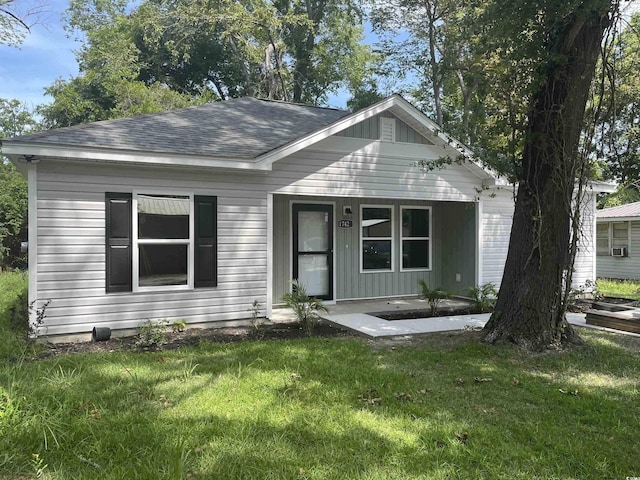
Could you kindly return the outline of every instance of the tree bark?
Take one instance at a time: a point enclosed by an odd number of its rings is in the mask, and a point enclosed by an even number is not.
[[[569,255],[571,215],[578,162],[578,146],[590,84],[593,76],[603,34],[609,23],[609,6],[601,2],[603,6],[598,12],[579,11],[551,36],[547,53],[551,59],[540,87],[530,100],[528,116],[528,126],[522,158],[522,171],[518,189],[507,260],[495,311],[485,328],[485,341],[492,343],[502,341],[511,342],[531,350],[540,350],[580,342],[580,338],[566,320],[566,306],[563,300],[563,288],[568,272],[573,266]]]

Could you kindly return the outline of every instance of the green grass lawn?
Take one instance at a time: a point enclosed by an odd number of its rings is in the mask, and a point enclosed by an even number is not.
[[[69,355],[36,361],[0,359],[0,478],[29,478],[46,465],[42,478],[67,479],[174,479],[187,478],[238,479],[619,479],[640,474],[638,447],[640,416],[640,338],[583,330],[588,347],[568,352],[529,355],[507,346],[494,347],[480,344],[475,333],[437,334],[413,339],[409,344],[377,343],[348,338],[208,344],[179,351],[147,353],[125,352]]]
[[[640,281],[634,280],[624,280],[606,279],[602,278],[597,280],[597,285],[598,291],[601,295],[605,296],[631,299],[636,300],[640,300]]]

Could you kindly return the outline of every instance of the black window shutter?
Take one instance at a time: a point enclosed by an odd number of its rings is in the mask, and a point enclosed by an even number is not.
[[[105,196],[106,220],[106,292],[127,292],[132,291],[132,195],[128,193],[113,193],[107,192]]]
[[[195,288],[209,287],[213,287],[217,286],[217,197],[213,196],[195,196],[194,200],[195,204],[195,279]]]

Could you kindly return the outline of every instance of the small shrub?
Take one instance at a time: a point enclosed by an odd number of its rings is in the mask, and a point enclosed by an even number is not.
[[[478,310],[482,313],[490,311],[495,307],[498,292],[494,283],[487,283],[474,287],[470,287],[468,290],[472,298],[474,308]]]
[[[313,330],[318,318],[317,311],[329,312],[320,299],[311,297],[307,294],[305,286],[297,280],[291,281],[292,291],[284,295],[282,299],[286,306],[292,308],[297,319],[305,330],[310,334]]]
[[[434,289],[430,289],[425,281],[421,279],[418,282],[420,286],[422,291],[420,297],[428,301],[431,315],[436,316],[439,308],[443,300],[449,297],[449,293],[438,287]]]
[[[161,348],[166,342],[166,331],[168,323],[166,319],[155,321],[147,320],[138,327],[138,338],[135,344],[138,348],[144,349],[157,348]]]
[[[184,319],[177,319],[172,322],[171,327],[172,332],[175,333],[183,332],[186,328],[186,320]]]
[[[251,324],[256,331],[259,330],[262,323],[260,315],[262,308],[262,303],[255,299],[251,305],[249,309],[248,309],[251,315]]]

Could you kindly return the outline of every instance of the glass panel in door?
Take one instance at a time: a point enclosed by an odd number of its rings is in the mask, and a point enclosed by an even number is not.
[[[333,209],[332,205],[310,204],[294,204],[293,209],[293,277],[304,285],[309,295],[322,299],[333,299]]]

